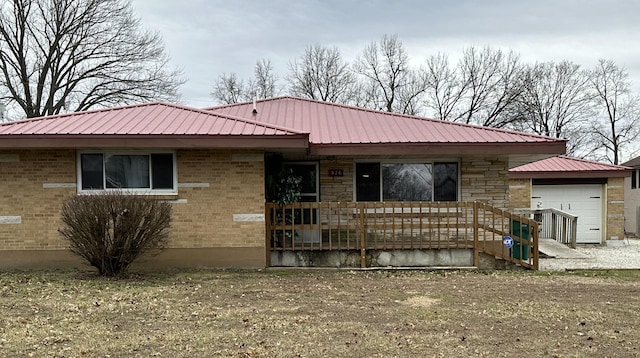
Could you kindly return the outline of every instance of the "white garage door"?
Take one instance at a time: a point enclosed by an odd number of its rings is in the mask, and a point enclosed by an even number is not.
[[[603,199],[602,197],[603,189],[602,185],[596,184],[578,184],[574,185],[534,185],[532,191],[532,201],[531,206],[533,209],[540,208],[555,208],[569,213],[578,217],[577,238],[577,243],[601,243],[603,234],[602,213]]]

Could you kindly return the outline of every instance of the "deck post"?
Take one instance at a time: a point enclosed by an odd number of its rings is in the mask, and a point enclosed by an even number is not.
[[[265,263],[266,267],[270,267],[271,263],[270,261],[271,255],[271,208],[269,203],[265,203],[265,246],[266,254]]]
[[[359,203],[359,211],[360,215],[359,220],[360,220],[359,224],[360,228],[360,243],[361,253],[360,251],[361,259],[361,268],[366,268],[366,241],[365,218],[365,208],[364,203]]]
[[[474,254],[473,259],[475,268],[479,266],[479,237],[478,233],[479,229],[479,225],[478,202],[474,200],[473,207],[473,226],[474,248]]]
[[[533,266],[535,270],[539,270],[539,231],[538,222],[534,220],[533,222],[530,222],[530,230],[531,240],[533,243],[532,252],[533,262]]]
[[[572,220],[571,229],[571,238],[570,243],[572,248],[575,249],[576,249],[577,232],[577,222],[578,218],[576,217],[575,216]]]

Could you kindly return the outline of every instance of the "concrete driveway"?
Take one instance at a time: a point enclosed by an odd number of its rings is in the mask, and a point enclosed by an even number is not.
[[[606,245],[581,245],[576,249],[570,251],[576,251],[572,254],[553,254],[554,258],[540,258],[539,265],[539,269],[550,271],[580,269],[640,269],[640,239],[630,239],[621,240],[609,240]]]

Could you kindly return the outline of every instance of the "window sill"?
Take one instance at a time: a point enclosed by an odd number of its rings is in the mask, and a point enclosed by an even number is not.
[[[100,194],[113,193],[120,192],[127,195],[138,195],[159,196],[166,196],[173,197],[178,195],[178,191],[161,191],[139,190],[79,190],[77,194],[80,195],[91,195]]]

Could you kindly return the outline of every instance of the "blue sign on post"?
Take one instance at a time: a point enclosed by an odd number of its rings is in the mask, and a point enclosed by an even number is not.
[[[512,248],[514,244],[513,238],[509,236],[505,236],[503,239],[503,245],[507,248]]]

